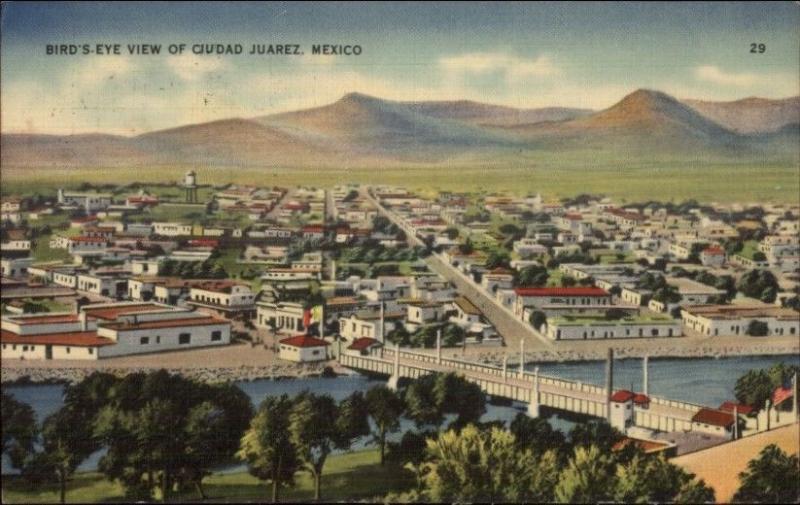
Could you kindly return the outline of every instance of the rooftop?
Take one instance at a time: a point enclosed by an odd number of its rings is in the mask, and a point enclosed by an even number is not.
[[[44,334],[25,336],[21,336],[6,330],[0,330],[0,341],[4,344],[43,345],[55,345],[85,347],[105,346],[115,344],[113,340],[99,336],[93,331]]]
[[[149,329],[157,329],[181,327],[190,327],[214,325],[230,324],[227,320],[210,317],[189,317],[186,318],[138,322],[118,322],[101,324],[103,328],[119,331],[129,331]]]
[[[295,347],[305,348],[327,346],[331,344],[324,340],[307,335],[299,335],[280,340],[279,343]]]
[[[706,408],[703,408],[692,417],[693,422],[725,427],[731,426],[734,422],[733,414],[724,411]]]
[[[610,296],[608,292],[600,288],[592,287],[547,287],[543,288],[539,287],[519,287],[514,290],[518,296],[533,297],[571,296],[596,297],[601,297]]]

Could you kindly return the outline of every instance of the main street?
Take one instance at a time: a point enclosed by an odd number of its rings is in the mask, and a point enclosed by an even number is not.
[[[553,344],[535,331],[533,327],[515,317],[512,312],[468,279],[461,272],[444,260],[437,253],[433,253],[424,259],[430,269],[453,283],[460,294],[466,298],[482,311],[487,320],[495,327],[507,346],[516,351],[520,345],[520,341],[525,340],[525,350],[540,350],[552,348]],[[410,245],[426,246],[409,227],[405,225],[395,213],[390,211],[374,198],[368,186],[364,193],[366,198],[375,205],[379,212],[388,218],[405,232]]]

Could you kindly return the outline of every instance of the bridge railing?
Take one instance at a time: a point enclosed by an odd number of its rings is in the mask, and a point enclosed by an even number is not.
[[[560,378],[554,376],[538,374],[540,385],[549,385],[570,391],[582,392],[591,394],[605,396],[606,388],[592,384]],[[459,370],[472,371],[492,376],[503,377],[503,368],[494,365],[472,362],[454,358],[443,358],[441,360],[441,365]],[[697,404],[658,397],[650,396],[651,403],[693,412],[696,412],[705,407]],[[423,363],[437,364],[437,357],[432,354],[404,349],[400,349],[400,358],[419,361]],[[394,358],[395,349],[381,349],[381,357],[385,360]],[[523,371],[522,380],[529,382],[533,382],[535,374],[529,371]],[[506,370],[509,378],[518,378],[518,370]]]

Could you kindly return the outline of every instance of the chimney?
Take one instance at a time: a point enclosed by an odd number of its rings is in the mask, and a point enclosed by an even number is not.
[[[84,311],[80,311],[78,315],[78,317],[80,324],[80,331],[84,332],[87,331],[87,323],[86,314]]]
[[[607,357],[606,366],[606,406],[607,420],[611,423],[611,397],[613,394],[613,363],[614,355],[613,348],[609,348]]]

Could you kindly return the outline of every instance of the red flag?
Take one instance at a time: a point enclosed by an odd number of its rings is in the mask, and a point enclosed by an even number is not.
[[[311,322],[311,309],[309,308],[304,310],[303,317],[303,325],[307,332],[309,326]]]
[[[793,396],[794,392],[792,387],[779,387],[774,390],[772,397],[772,402],[775,406],[781,403],[787,399]]]

